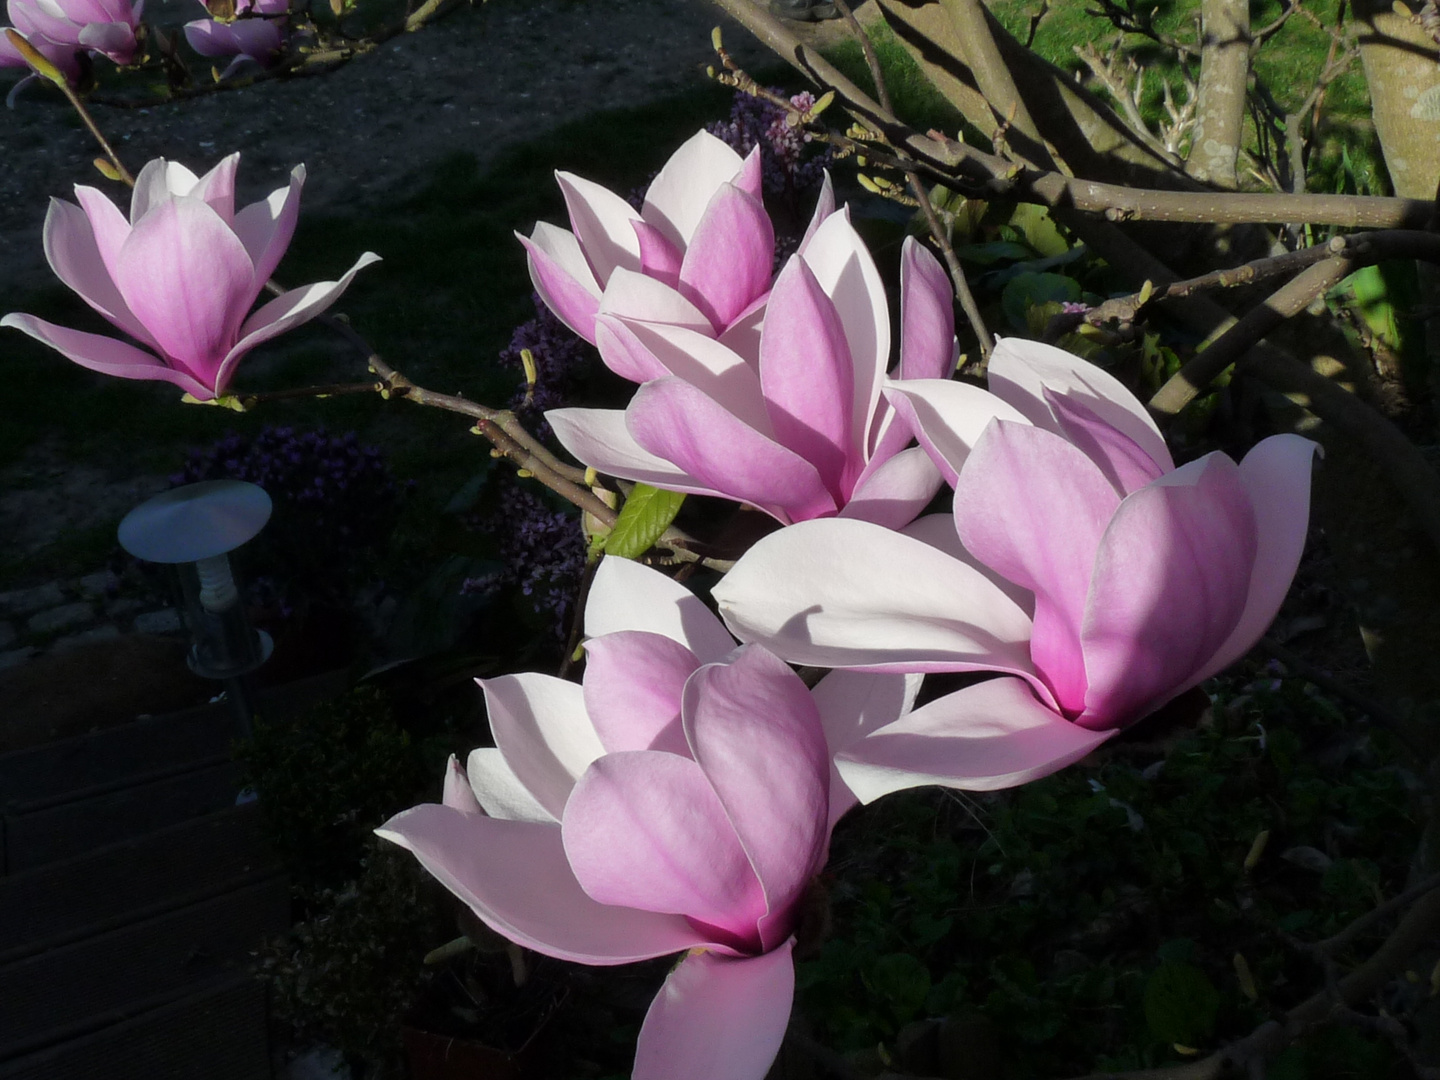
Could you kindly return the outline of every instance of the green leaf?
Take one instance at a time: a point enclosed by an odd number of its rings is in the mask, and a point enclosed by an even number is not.
[[[1212,1033],[1220,1003],[1219,993],[1202,970],[1188,963],[1168,962],[1162,964],[1147,980],[1144,993],[1144,1010],[1148,1026],[1156,1039],[1164,1043],[1197,1046]]]
[[[1052,273],[1023,273],[1009,280],[1002,293],[1002,307],[1008,320],[1015,329],[1024,330],[1027,326],[1026,312],[1031,308],[1050,301],[1075,302],[1081,298],[1081,287],[1075,279]]]
[[[669,526],[677,514],[685,498],[684,494],[655,488],[642,483],[637,483],[626,500],[614,527],[604,542],[604,549],[608,554],[624,558],[635,559],[648,550]]]
[[[887,1001],[896,1017],[902,1023],[914,1017],[923,1006],[931,988],[931,978],[928,968],[919,960],[910,954],[897,952],[879,956],[871,969],[869,981],[872,989]]]

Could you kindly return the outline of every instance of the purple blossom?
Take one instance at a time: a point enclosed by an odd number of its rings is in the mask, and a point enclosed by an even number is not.
[[[509,346],[499,354],[500,362],[521,373],[522,385],[511,399],[510,406],[542,438],[547,438],[551,432],[543,417],[544,411],[565,406],[575,385],[597,358],[595,350],[554,315],[537,294],[531,294],[537,316],[515,328]],[[529,349],[535,362],[537,376],[533,391],[524,383],[524,368],[521,353]]]
[[[489,514],[472,519],[472,525],[495,538],[504,567],[501,573],[466,579],[461,586],[462,593],[488,593],[506,586],[517,586],[536,614],[551,615],[554,635],[563,641],[568,629],[568,619],[584,570],[587,546],[576,516],[567,510],[555,510],[537,495],[508,480],[501,487],[496,505]]]
[[[708,125],[707,130],[724,141],[743,156],[757,144],[761,146],[764,193],[797,203],[819,190],[824,170],[832,161],[833,153],[828,147],[816,153],[812,147],[812,136],[801,128],[788,125],[786,111],[771,102],[737,91],[729,120]],[[813,106],[815,99],[808,91],[789,97],[790,104],[802,113]],[[782,94],[782,89],[771,87],[771,93]]]

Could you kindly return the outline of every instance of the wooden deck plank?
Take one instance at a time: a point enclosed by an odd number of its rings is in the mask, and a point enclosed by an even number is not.
[[[276,877],[188,907],[0,966],[0,1061],[64,1042],[139,1012],[141,1004],[158,1005],[165,996],[180,998],[225,973],[245,969],[251,952],[266,934],[282,932],[289,924],[289,889],[285,879]]]
[[[192,771],[166,776],[155,781],[49,807],[31,813],[6,816],[6,874],[17,873],[233,806],[239,787],[239,767],[227,760]]]
[[[183,906],[280,872],[277,860],[261,834],[258,804],[225,810],[0,879],[0,964],[114,929],[119,926]]]
[[[0,1080],[242,1080],[268,1080],[270,1073],[264,987],[244,975],[224,978],[189,996],[57,1046],[0,1064]]]

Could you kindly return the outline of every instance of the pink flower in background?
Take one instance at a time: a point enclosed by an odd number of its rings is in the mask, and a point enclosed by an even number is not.
[[[304,168],[294,168],[288,187],[236,212],[234,205],[234,181],[240,155],[232,154],[199,179],[182,165],[156,158],[138,176],[128,219],[99,189],[76,186],[78,205],[53,198],[44,228],[45,255],[59,278],[100,314],[145,348],[108,337],[58,326],[30,315],[11,313],[0,321],[50,345],[80,365],[121,378],[168,380],[201,401],[223,394],[238,361],[253,347],[320,314],[341,295],[358,271],[379,258],[366,252],[338,282],[324,282],[293,289],[249,313],[288,245],[296,223]]]
[[[745,160],[718,138],[702,130],[680,147],[649,186],[642,211],[638,215],[623,198],[597,184],[564,171],[556,174],[567,204],[573,232],[540,221],[529,238],[517,235],[527,251],[531,277],[537,291],[557,317],[592,344],[597,343],[596,315],[602,311],[629,318],[688,326],[714,337],[743,332],[759,321],[756,312],[770,288],[775,244],[773,227],[761,201],[761,161],[758,146]]]
[[[403,846],[497,933],[544,954],[587,964],[613,965],[686,951],[652,1005],[641,1030],[633,1075],[638,1080],[702,1076],[762,1080],[779,1047],[788,1022],[795,979],[791,960],[802,897],[825,860],[832,819],[855,801],[842,784],[832,793],[829,734],[842,744],[898,715],[912,697],[915,680],[841,672],[833,689],[811,691],[786,665],[759,646],[739,648],[696,596],[658,572],[625,560],[605,559],[596,575],[586,612],[588,658],[583,686],[533,673],[482,681],[497,748],[474,750],[464,771],[452,761],[442,805],[421,805],[392,818],[377,833]]]
[[[80,77],[80,67],[77,51],[73,46],[56,43],[41,35],[33,33],[25,38],[28,43],[59,69],[72,84]],[[5,32],[6,27],[0,27],[0,67],[28,68],[29,64],[13,46]],[[16,92],[28,79],[21,81],[11,93],[11,101]]]
[[[144,0],[8,0],[7,11],[12,24],[34,46],[47,56],[52,56],[45,43],[69,48],[72,53],[83,51],[98,53],[118,64],[128,64],[134,59],[138,46],[136,35]],[[68,74],[74,64],[73,54],[69,65],[59,64]]]
[[[713,592],[731,629],[793,662],[881,671],[995,671],[1013,675],[957,691],[916,710],[840,755],[839,771],[865,801],[891,790],[930,782],[977,788],[1010,786],[1052,772],[1241,657],[1260,637],[1279,609],[1300,560],[1308,522],[1312,442],[1289,434],[1263,440],[1239,464],[1216,452],[1176,469],[1144,406],[1107,373],[1056,348],[1012,339],[999,343],[990,363],[990,387],[1008,406],[997,411],[961,384],[937,381],[890,385],[891,402],[912,417],[938,465],[956,487],[953,524],[942,515],[917,522],[908,537],[859,522],[810,522],[773,534],[754,546]]]
[[[924,450],[906,447],[913,435],[908,421],[889,407],[881,392],[891,347],[887,299],[872,259],[842,209],[819,223],[778,276],[768,300],[755,361],[705,334],[704,329],[621,317],[603,310],[594,320],[603,360],[620,374],[642,384],[626,410],[560,409],[546,414],[559,440],[576,458],[602,472],[674,490],[713,495],[753,504],[785,524],[839,514],[898,528],[914,519],[941,486],[941,478]],[[944,270],[923,245],[910,238],[903,247],[901,281],[902,338],[895,378],[934,380],[949,376],[956,357],[951,286]]]
[[[215,20],[196,20],[186,24],[184,30],[187,42],[200,55],[208,57],[236,57],[222,77],[229,74],[240,64],[247,59],[269,67],[278,59],[284,44],[284,19],[249,18],[223,22]]]

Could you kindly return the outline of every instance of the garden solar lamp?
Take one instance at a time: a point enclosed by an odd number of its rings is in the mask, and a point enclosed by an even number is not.
[[[274,646],[269,636],[251,626],[227,556],[259,533],[273,512],[269,494],[253,483],[227,479],[190,484],[161,493],[130,511],[118,526],[120,546],[140,560],[176,566],[184,599],[184,612],[192,643],[186,662],[198,676],[223,681],[245,733],[248,737],[254,712],[252,695],[246,677],[267,660]]]

